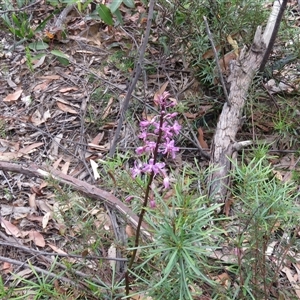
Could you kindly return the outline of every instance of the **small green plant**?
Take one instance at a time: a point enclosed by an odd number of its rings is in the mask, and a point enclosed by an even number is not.
[[[28,297],[33,297],[31,298],[36,300],[43,299],[64,299],[65,297],[61,295],[58,291],[55,290],[54,283],[55,278],[51,277],[50,275],[38,273],[34,267],[30,265],[30,268],[33,275],[33,279],[27,279],[23,277],[17,275],[13,275],[15,278],[15,286],[14,291],[11,295],[9,299],[14,300],[28,299]],[[49,270],[49,273],[51,273],[55,267],[57,261],[54,261]]]
[[[238,218],[237,226],[235,230],[236,236],[232,241],[232,246],[235,250],[238,268],[236,271],[238,290],[235,290],[236,294],[230,299],[270,299],[272,287],[277,286],[280,276],[280,271],[288,259],[287,254],[289,250],[295,246],[296,237],[293,233],[294,228],[298,228],[298,223],[300,211],[296,204],[299,193],[294,183],[282,183],[275,176],[272,168],[267,162],[266,157],[254,158],[246,165],[243,161],[241,165],[235,164],[235,170],[233,176],[236,182],[235,187],[232,191],[235,199],[235,204],[234,215]],[[277,238],[280,231],[286,235],[285,239]],[[273,242],[278,246],[271,246]]]
[[[160,198],[155,210],[148,210],[146,217],[147,222],[153,225],[155,234],[153,243],[141,248],[144,253],[141,264],[137,265],[133,272],[143,278],[145,285],[142,289],[146,289],[147,293],[155,299],[194,299],[205,294],[202,288],[203,284],[207,284],[211,287],[215,287],[218,285],[208,276],[214,272],[214,267],[209,264],[208,257],[219,245],[223,231],[212,224],[220,222],[221,218],[215,216],[215,211],[220,205],[210,205],[209,201],[206,196],[197,197],[193,195],[193,188],[194,180],[186,173],[186,168],[182,173],[182,179],[177,180],[175,187],[175,194],[168,202]],[[151,266],[155,266],[156,271],[151,270]]]
[[[28,47],[25,47],[26,59],[26,64],[30,71],[33,72],[34,69],[33,68],[32,58],[31,53]]]
[[[125,52],[121,50],[116,50],[118,51],[115,51],[113,55],[112,55],[108,58],[108,62],[112,64],[118,69],[123,72],[125,72],[127,73],[128,71],[133,69],[134,65],[134,59],[133,57],[129,57]]]

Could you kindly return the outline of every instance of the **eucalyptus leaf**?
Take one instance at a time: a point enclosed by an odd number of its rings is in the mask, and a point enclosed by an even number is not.
[[[121,25],[123,25],[123,21],[121,13],[119,9],[117,9],[114,13],[114,14]]]
[[[38,51],[39,50],[44,50],[50,47],[49,46],[47,43],[46,43],[42,41],[37,41],[39,42],[33,42],[28,45],[28,47],[32,50]]]
[[[124,0],[113,0],[111,4],[109,6],[111,12],[113,15],[118,8],[119,8],[123,1]]]
[[[52,50],[51,53],[52,54],[58,57],[59,57],[69,60],[69,56],[65,54],[59,50]]]
[[[106,5],[100,4],[97,10],[98,13],[101,19],[108,25],[113,25],[113,21],[111,12],[110,10]]]
[[[135,8],[135,5],[134,0],[123,0],[124,5],[130,8]]]

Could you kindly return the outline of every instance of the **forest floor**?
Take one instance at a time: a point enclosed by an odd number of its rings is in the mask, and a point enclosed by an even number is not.
[[[108,157],[126,94],[134,73],[134,69],[146,24],[146,8],[139,2],[133,15],[131,9],[121,6],[123,26],[108,26],[98,20],[88,19],[76,9],[72,10],[63,22],[67,34],[53,27],[57,16],[50,19],[45,29],[36,33],[29,43],[18,42],[2,21],[0,35],[0,169],[1,196],[0,267],[5,288],[3,299],[9,299],[29,293],[29,289],[22,289],[26,283],[26,278],[32,278],[36,269],[53,280],[54,290],[66,298],[50,295],[48,299],[100,299],[91,292],[93,288],[79,279],[86,278],[106,291],[114,280],[119,282],[125,262],[118,262],[118,273],[112,272],[112,262],[104,258],[126,258],[130,254],[119,240],[120,236],[132,239],[135,235],[133,226],[127,224],[123,233],[117,232],[122,219],[107,202],[86,198],[83,193],[74,191],[68,184],[55,177],[32,176],[33,166],[53,174],[52,169],[79,180],[76,186],[83,186],[83,182],[109,192],[130,207],[135,214],[139,213],[135,206],[123,201],[129,194],[120,171],[132,167],[136,149],[139,145],[139,121],[154,114],[153,96],[163,89],[168,91],[180,107],[180,121],[183,131],[176,141],[180,151],[174,162],[170,162],[175,173],[187,165],[192,166],[196,158],[201,169],[205,169],[210,163],[199,151],[198,142],[208,155],[218,116],[225,100],[220,86],[202,86],[190,65],[186,51],[180,45],[180,37],[168,35],[169,12],[158,6],[146,51],[143,71],[132,95],[117,145],[115,161]],[[272,78],[257,78],[245,109],[245,117],[237,137],[238,140],[254,140],[256,145],[269,144],[269,161],[274,169],[274,176],[285,183],[291,180],[300,184],[299,162],[300,130],[299,60],[295,59],[279,70],[274,70]],[[41,3],[31,8],[32,24],[38,25],[55,10],[52,6]],[[299,285],[300,261],[296,262],[285,274],[290,274]],[[282,45],[279,41],[270,60],[278,61],[283,58]],[[1,168],[2,162],[19,165],[18,171]],[[291,277],[283,275],[285,282],[283,286],[292,286]],[[42,40],[46,41],[48,49],[38,49]],[[71,287],[74,280],[82,284]],[[252,148],[245,149],[245,158]],[[58,254],[59,260],[53,260],[54,254]],[[30,299],[37,295],[36,289]],[[167,35],[168,42],[163,41]]]

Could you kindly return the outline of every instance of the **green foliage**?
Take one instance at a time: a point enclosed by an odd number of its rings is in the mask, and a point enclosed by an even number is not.
[[[27,279],[21,276],[14,274],[12,275],[15,279],[14,283],[19,287],[14,288],[13,292],[9,294],[9,299],[14,300],[28,299],[29,297],[36,300],[43,299],[64,299],[64,296],[61,296],[58,291],[55,290],[54,283],[55,278],[51,277],[50,275],[38,273],[37,272],[34,267],[30,265],[30,269],[33,275],[33,279]],[[48,272],[52,272],[55,267],[56,261],[55,259]],[[7,299],[2,297],[8,296],[6,291],[4,294],[0,295],[2,299]],[[1,285],[2,280],[0,283],[0,291],[2,290]]]
[[[244,162],[240,165],[235,164],[235,170],[233,175],[235,180],[235,186],[232,191],[235,199],[235,207],[234,214],[238,221],[238,226],[235,231],[236,237],[232,241],[237,253],[238,267],[236,274],[238,277],[239,285],[237,297],[230,299],[269,299],[271,287],[277,283],[280,277],[280,271],[286,261],[288,251],[295,245],[296,239],[293,233],[293,228],[298,228],[298,222],[300,215],[300,211],[296,203],[299,196],[296,186],[293,182],[285,183],[280,182],[274,175],[272,167],[267,162],[266,157],[256,158],[254,157],[249,164]],[[277,241],[277,245],[273,253],[267,255],[270,250],[271,243]],[[278,240],[278,236],[279,232],[284,232],[287,237]],[[270,260],[269,258],[271,254],[274,259]]]
[[[220,57],[226,53],[231,51],[232,47],[228,43],[227,38],[230,34],[236,40],[239,46],[247,45],[251,44],[257,26],[264,24],[267,18],[269,11],[263,9],[264,0],[254,0],[250,1],[238,0],[234,1],[220,0],[213,1],[207,0],[195,1],[197,0],[187,1],[181,1],[175,0],[170,2],[163,2],[167,5],[174,11],[171,29],[175,31],[174,35],[182,37],[182,42],[181,46],[185,46],[187,57],[190,63],[196,70],[201,81],[205,85],[210,85],[213,81],[215,75],[213,71],[215,64],[214,58],[205,59],[201,56],[211,49],[211,45],[208,38],[203,19],[204,15],[208,20],[210,29],[213,35],[215,45],[219,47],[219,53]]]
[[[155,210],[148,210],[146,216],[147,221],[154,229],[154,242],[141,248],[145,254],[143,255],[142,262],[136,266],[135,275],[143,278],[148,294],[155,299],[195,299],[192,297],[203,295],[203,291],[200,287],[204,283],[214,286],[215,285],[208,275],[212,271],[212,267],[208,264],[208,255],[216,248],[221,240],[221,236],[222,230],[213,225],[222,219],[214,216],[215,211],[220,205],[210,205],[206,196],[195,196],[192,187],[195,181],[185,168],[175,184],[175,194],[167,201],[161,199],[159,195],[155,195],[157,203]],[[155,271],[148,267],[155,265]]]

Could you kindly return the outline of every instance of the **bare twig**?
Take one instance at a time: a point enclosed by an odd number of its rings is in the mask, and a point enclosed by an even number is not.
[[[154,8],[155,0],[150,0],[149,7],[147,23],[145,34],[140,51],[140,54],[137,62],[135,68],[135,73],[134,78],[133,78],[129,87],[121,109],[119,122],[111,145],[109,153],[109,157],[113,157],[115,152],[121,129],[122,128],[125,117],[126,110],[127,110],[131,95],[137,83],[137,82],[142,70],[144,59],[144,57],[149,38],[152,21]]]
[[[38,267],[31,265],[33,264],[28,264],[17,260],[8,258],[6,257],[0,256],[0,261],[6,262],[23,267],[24,267],[35,270],[35,272],[45,275],[45,276],[61,280],[70,284],[78,288],[78,285],[80,285],[82,289],[85,286],[82,284],[80,284],[80,280],[76,281],[73,280],[75,279],[70,279],[64,276],[60,275],[54,273]],[[74,270],[73,272],[83,278],[87,278],[87,274],[83,273],[84,272],[76,271]],[[99,286],[103,286],[102,282],[93,277],[89,278],[89,280],[101,285]]]
[[[264,34],[264,42],[266,43],[267,47],[264,54],[259,70],[261,72],[263,71],[267,62],[274,45],[275,41],[280,25],[285,9],[287,4],[287,0],[278,0],[274,2],[274,4],[273,9],[271,14],[270,15],[267,27]],[[282,1],[281,5],[280,1]],[[278,9],[278,14],[277,12]]]
[[[29,253],[33,253],[36,255],[48,255],[62,257],[78,258],[83,259],[94,259],[101,260],[99,259],[105,260],[124,261],[128,261],[128,259],[124,258],[112,258],[96,256],[89,256],[91,255],[86,256],[71,254],[66,254],[58,253],[48,252],[37,250],[21,245],[17,243],[10,242],[0,241],[1,246],[7,246],[16,248],[20,249]]]
[[[231,105],[228,95],[227,89],[225,83],[223,76],[221,67],[219,61],[217,51],[215,47],[211,31],[210,30],[209,25],[205,16],[203,16],[203,17],[205,24],[207,33],[213,50],[217,68],[221,84],[222,84],[222,86],[226,100],[228,106],[230,107]]]

